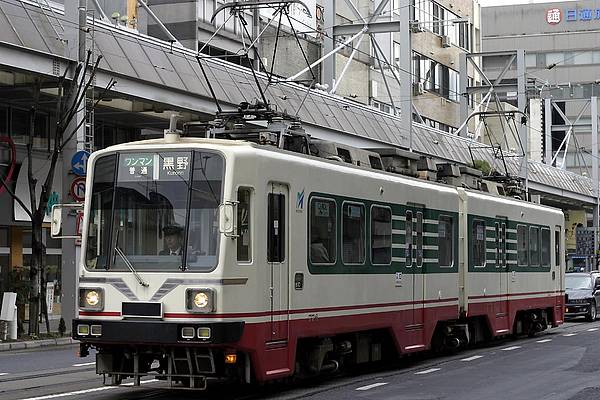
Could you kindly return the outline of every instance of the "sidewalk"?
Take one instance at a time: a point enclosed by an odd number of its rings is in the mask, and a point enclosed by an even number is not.
[[[61,346],[80,343],[70,337],[70,332],[66,332],[64,337],[33,340],[4,341],[0,340],[0,352],[4,351],[28,349],[36,348]],[[58,322],[60,317],[49,319],[51,332],[58,332]],[[46,328],[45,323],[41,322],[40,325],[40,333],[42,334],[46,333]],[[28,327],[27,322],[23,322],[24,331],[27,331]]]
[[[61,337],[63,338],[45,339],[36,340],[28,341],[10,341],[4,342],[0,341],[0,352],[4,351],[17,350],[37,348],[43,348],[68,345],[80,343],[70,337]]]

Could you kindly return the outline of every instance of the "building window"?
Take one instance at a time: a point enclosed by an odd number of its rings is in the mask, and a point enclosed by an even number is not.
[[[460,99],[460,76],[458,72],[427,57],[413,51],[413,82],[421,82],[427,91],[437,93],[450,100],[458,102]]]
[[[334,264],[336,261],[336,220],[336,205],[335,200],[319,198],[312,198],[310,202],[310,246],[309,257],[312,264]]]
[[[453,44],[469,51],[471,50],[471,24],[465,22],[455,23],[453,21],[461,18],[459,15],[446,8],[432,0],[412,0],[411,19],[420,22],[422,27],[432,32],[441,36],[448,36]]]
[[[344,264],[364,264],[365,260],[365,209],[363,204],[345,202],[342,207],[342,212],[343,216],[342,223],[342,259]]]
[[[371,256],[372,264],[377,265],[387,265],[391,264],[392,248],[392,223],[391,210],[389,207],[373,206],[371,209]]]
[[[446,216],[440,216],[438,223],[438,259],[440,267],[453,267],[453,238],[454,234],[453,229],[453,221],[452,217]]]

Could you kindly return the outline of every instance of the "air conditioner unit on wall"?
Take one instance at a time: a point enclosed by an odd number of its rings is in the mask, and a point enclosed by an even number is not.
[[[441,45],[443,48],[447,48],[451,47],[451,41],[449,36],[444,36],[446,35],[442,36],[441,37]]]
[[[413,95],[417,96],[425,93],[425,90],[423,82],[414,82],[413,85]]]
[[[425,30],[424,25],[420,23],[421,22],[415,20],[410,22],[410,28],[412,33],[418,33],[425,32]]]

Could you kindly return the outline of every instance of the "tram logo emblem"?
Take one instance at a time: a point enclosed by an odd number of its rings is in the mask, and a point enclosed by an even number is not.
[[[553,8],[555,9],[551,9],[547,10],[547,12],[546,19],[548,24],[555,25],[560,23],[562,19],[562,11],[557,8]]]
[[[297,193],[296,206],[296,211],[298,212],[302,212],[304,206],[305,190],[304,188],[302,191]]]

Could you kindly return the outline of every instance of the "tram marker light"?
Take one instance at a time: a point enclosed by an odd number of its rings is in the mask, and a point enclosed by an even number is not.
[[[90,326],[85,324],[81,324],[77,326],[77,334],[80,336],[88,336],[90,333]]]
[[[199,327],[197,331],[197,335],[198,339],[210,339],[211,333],[211,329],[207,327]]]
[[[183,327],[181,331],[181,337],[184,339],[193,339],[195,335],[195,329],[192,327]]]

